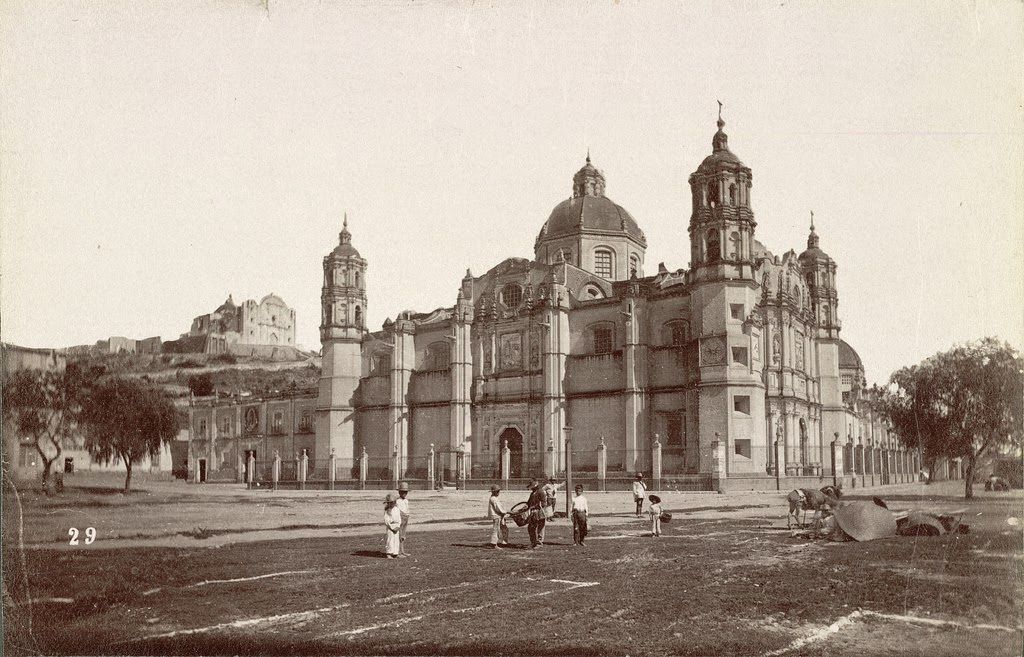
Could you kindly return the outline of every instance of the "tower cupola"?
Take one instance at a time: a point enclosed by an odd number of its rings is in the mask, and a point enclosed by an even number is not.
[[[712,153],[705,158],[689,178],[692,200],[692,211],[688,229],[691,242],[691,269],[699,279],[728,278],[745,278],[753,276],[754,231],[756,224],[750,202],[750,191],[752,184],[752,171],[730,150],[721,113],[722,107],[720,102],[717,129],[712,139]]]
[[[352,244],[352,236],[348,228],[347,213],[344,218],[342,230],[339,234],[339,244],[323,259],[323,270],[324,274],[321,301],[322,308],[321,339],[323,343],[334,340],[360,340],[366,331],[365,324],[367,300],[365,288],[365,277],[367,263]]]
[[[573,198],[588,196],[603,197],[605,188],[605,178],[602,172],[592,165],[589,152],[588,152],[585,165],[573,176]]]
[[[837,265],[833,259],[820,248],[820,239],[815,229],[813,211],[811,211],[811,221],[806,250],[799,255],[799,261],[803,275],[808,285],[812,312],[824,335],[838,334],[840,324],[837,314],[838,298],[836,282]]]

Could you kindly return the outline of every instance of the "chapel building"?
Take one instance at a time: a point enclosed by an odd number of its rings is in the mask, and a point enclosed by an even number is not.
[[[604,450],[607,470],[626,478],[651,469],[657,451],[660,471],[675,478],[680,488],[710,489],[712,472],[723,476],[733,488],[769,488],[779,464],[786,475],[819,476],[831,469],[829,446],[839,435],[846,442],[849,404],[843,398],[836,262],[822,250],[812,221],[805,251],[774,255],[758,241],[751,195],[753,172],[731,150],[720,117],[710,153],[689,177],[692,203],[689,212],[690,263],[688,269],[645,271],[646,237],[635,219],[606,195],[607,180],[589,159],[572,178],[571,197],[557,204],[538,233],[532,258],[509,257],[479,277],[467,271],[452,305],[425,313],[403,311],[374,332],[365,327],[367,262],[354,247],[346,218],[338,246],[323,260],[322,315],[323,370],[317,406],[316,453],[394,463],[396,477],[416,477],[428,453],[464,454],[473,479],[509,479],[565,471],[564,440],[571,435],[573,470],[594,468],[598,451]]]

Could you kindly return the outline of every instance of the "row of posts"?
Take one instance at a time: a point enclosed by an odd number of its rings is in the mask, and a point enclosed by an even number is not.
[[[309,457],[307,450],[303,449],[301,453],[295,460],[298,486],[300,490],[304,489],[308,480]],[[364,447],[359,458],[359,473],[358,477],[359,489],[365,489],[369,470],[369,457]],[[271,472],[271,486],[275,491],[279,486],[281,479],[281,469],[282,459],[279,452],[275,449],[272,461]],[[337,458],[333,448],[328,460],[328,490],[334,490],[336,486]],[[250,453],[247,465],[247,479],[246,483],[249,488],[254,488],[258,486],[256,475],[256,460],[254,455]],[[427,477],[432,486],[435,481],[435,451],[432,443],[429,455]],[[457,487],[465,489],[465,468],[460,457],[457,469]],[[399,474],[396,466],[393,475],[393,484],[397,487]]]
[[[919,468],[915,463],[916,453],[871,447],[872,456],[864,468],[864,458],[860,459],[862,467],[855,467],[855,472],[844,472],[843,447],[837,437],[830,446],[830,461],[833,483],[838,485],[841,478],[848,475],[854,476],[871,477],[871,481],[862,480],[862,485],[875,485],[875,474],[880,476],[879,484],[900,483],[904,481],[889,481],[894,473],[899,480],[908,480]],[[712,488],[721,491],[721,483],[726,475],[725,443],[717,432],[712,447]],[[651,490],[660,490],[662,474],[662,445],[656,433],[651,452]],[[572,478],[572,449],[571,428],[567,427],[565,445],[566,503],[571,506]],[[597,477],[600,492],[606,490],[607,464],[607,448],[602,437],[597,447]],[[467,450],[458,450],[456,461],[456,488],[464,491],[468,468]],[[308,451],[304,449],[295,460],[298,488],[304,490],[308,477]],[[511,451],[506,440],[501,451],[501,469],[504,488],[509,488],[511,467]],[[557,463],[553,440],[544,454],[544,473],[555,477]],[[369,457],[364,447],[359,458],[359,489],[365,489],[369,468]],[[271,472],[271,485],[276,490],[280,482],[282,458],[275,449]],[[427,479],[433,487],[437,482],[435,469],[436,451],[431,443],[427,464]],[[329,459],[328,476],[328,489],[335,490],[337,458],[332,448]],[[249,454],[246,484],[251,488],[257,485],[255,455]],[[772,469],[779,489],[784,474],[778,466],[780,445],[776,440],[773,445],[775,465]],[[392,484],[397,485],[400,474],[396,457]],[[890,455],[896,458],[895,473],[890,462]],[[876,452],[879,457],[878,465],[874,456]]]

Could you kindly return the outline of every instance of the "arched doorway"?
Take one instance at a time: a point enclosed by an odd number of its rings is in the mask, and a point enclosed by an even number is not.
[[[499,438],[499,445],[503,448],[507,444],[509,451],[509,472],[507,478],[512,479],[522,477],[523,456],[523,438],[519,430],[513,427],[509,427],[502,432]]]

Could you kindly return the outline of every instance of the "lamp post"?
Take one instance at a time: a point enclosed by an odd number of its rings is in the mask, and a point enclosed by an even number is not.
[[[572,496],[573,487],[572,478],[572,442],[571,437],[572,427],[567,426],[563,429],[566,435],[565,442],[565,462],[566,481],[565,485],[566,499],[566,519],[571,518]]]

